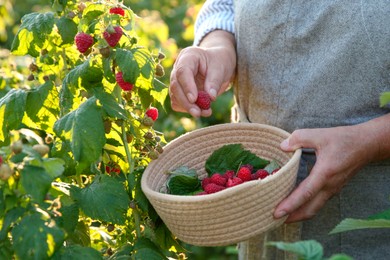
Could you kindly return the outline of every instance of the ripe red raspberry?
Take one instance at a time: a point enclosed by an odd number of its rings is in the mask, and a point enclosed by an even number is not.
[[[118,72],[117,74],[116,72],[116,76],[115,74],[117,84],[125,91],[131,91],[133,88],[133,84],[129,83],[131,82],[126,82],[123,78],[123,74],[122,72]]]
[[[247,167],[252,173],[254,169],[253,165],[249,164],[243,164],[245,165],[241,165],[241,167]]]
[[[146,110],[145,114],[149,117],[154,121],[156,121],[158,117],[158,112],[157,108],[153,107],[150,107],[150,108]]]
[[[105,39],[109,46],[114,47],[116,46],[123,34],[122,28],[120,26],[116,26],[111,29],[109,27],[103,34],[104,39]]]
[[[252,180],[251,173],[250,169],[246,167],[240,167],[240,168],[237,173],[237,177],[243,180],[244,182]]]
[[[201,185],[203,189],[204,191],[205,189],[205,188],[209,183],[210,185],[211,181],[210,177],[208,177],[204,178],[201,182]]]
[[[232,187],[240,184],[243,183],[243,180],[237,177],[234,177],[230,179],[229,178],[226,184],[226,187]]]
[[[269,174],[266,170],[262,169],[257,170],[254,174],[253,174],[256,180],[257,179],[262,179],[266,178]]]
[[[118,7],[114,7],[110,9],[109,12],[109,13],[113,14],[117,14],[123,16],[125,15],[125,12],[122,8]]]
[[[270,173],[273,174],[279,171],[281,169],[279,168],[275,169]]]
[[[227,179],[233,178],[235,174],[234,170],[228,170],[222,175]]]
[[[225,186],[225,185],[227,181],[226,177],[225,177],[222,175],[218,173],[213,174],[210,178],[212,183],[214,183],[221,186]]]
[[[77,33],[75,37],[75,42],[76,46],[80,53],[84,53],[93,45],[94,41],[93,37],[90,35],[86,33],[82,32],[78,33]]]
[[[209,194],[211,194],[225,189],[225,187],[220,185],[218,185],[214,183],[209,183],[209,184],[205,186],[205,191]]]
[[[206,91],[200,91],[199,90],[197,99],[195,103],[195,104],[199,106],[202,110],[206,110],[210,108],[211,103],[211,99],[209,95]]]

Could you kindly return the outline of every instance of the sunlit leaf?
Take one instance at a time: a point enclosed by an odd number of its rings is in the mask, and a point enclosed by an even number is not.
[[[101,107],[97,105],[97,99],[94,96],[85,102],[77,109],[69,113],[57,121],[54,126],[54,130],[56,134],[70,141],[71,149],[75,159],[78,163],[78,171],[80,172],[89,167],[90,164],[96,162],[100,157],[105,141],[105,135],[102,117],[102,111]]]
[[[112,177],[105,175],[98,175],[94,180],[92,184],[87,187],[82,189],[72,186],[71,191],[71,197],[77,202],[79,206],[86,215],[92,218],[117,224],[124,224],[125,222],[127,209],[130,201],[124,186],[123,183]]]
[[[0,122],[2,125],[0,136],[1,137],[0,141],[4,141],[6,136],[8,135],[8,131],[18,129],[24,115],[26,100],[27,95],[25,91],[18,89],[11,89],[4,97],[0,99]]]
[[[138,76],[139,78],[140,72],[140,67],[133,53],[130,51],[123,49],[117,49],[116,54],[116,61],[118,66],[123,73],[123,77],[126,82],[129,82],[133,84],[136,83]]]
[[[53,28],[54,24],[54,15],[51,11],[47,13],[31,13],[26,15],[22,17],[22,23],[16,35],[12,44],[11,49],[12,53],[16,55],[24,55],[28,54],[34,57],[38,56],[40,51],[47,39],[47,37],[51,32]]]
[[[115,100],[114,96],[106,92],[104,92],[103,88],[95,88],[93,92],[97,99],[99,99],[99,100],[102,105],[103,109],[107,115],[113,118],[122,119],[126,120],[128,117],[125,110],[122,105],[120,105],[116,99]]]
[[[64,240],[65,235],[63,231],[56,226],[50,219],[46,221],[43,219],[41,214],[37,213],[24,217],[19,224],[12,229],[13,243],[13,247],[19,259],[48,259],[61,244]]]
[[[389,104],[390,102],[390,92],[385,92],[381,94],[380,97],[380,106],[383,107]]]

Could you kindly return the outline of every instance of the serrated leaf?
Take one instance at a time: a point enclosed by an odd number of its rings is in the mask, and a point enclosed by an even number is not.
[[[154,70],[155,64],[155,63],[149,51],[145,48],[137,48],[132,50],[135,59],[140,69],[141,75],[146,79],[151,79],[153,78],[155,69]]]
[[[116,224],[124,224],[125,222],[127,209],[130,201],[124,186],[123,183],[112,177],[105,175],[100,175],[95,178],[92,184],[85,188],[80,189],[73,186],[70,191],[72,198],[77,201],[78,204],[85,214],[91,218]]]
[[[43,166],[46,171],[51,178],[54,179],[60,176],[64,171],[65,167],[65,163],[62,159],[56,158],[45,158],[42,163]]]
[[[21,183],[27,193],[31,195],[34,200],[38,202],[43,202],[46,194],[50,188],[53,178],[46,172],[44,168],[30,165],[25,165],[21,172]]]
[[[294,253],[300,257],[299,259],[316,260],[322,260],[323,258],[323,248],[321,244],[314,240],[306,240],[304,241],[300,241],[292,243],[284,242],[268,242],[267,245],[275,246],[279,249]]]
[[[383,219],[390,220],[390,209],[383,211],[368,217],[367,219]]]
[[[81,64],[73,68],[66,76],[63,82],[63,86],[69,88],[72,93],[75,93],[74,90],[82,87],[86,89],[89,89],[97,85],[101,85],[102,80],[103,76],[102,68],[98,66],[98,65],[93,59],[88,59]]]
[[[67,205],[67,204],[63,202],[65,198],[69,198],[66,196],[67,197],[63,197],[65,196],[61,197],[61,208],[58,210],[62,213],[61,214],[60,220],[61,226],[69,234],[74,232],[76,227],[78,223],[79,214],[79,210],[78,205],[74,203]]]
[[[78,31],[77,26],[77,25],[72,19],[62,16],[58,21],[57,19],[56,25],[58,29],[58,33],[60,34],[62,40],[62,44],[70,44],[74,42],[74,38]]]
[[[138,238],[134,246],[134,255],[135,259],[144,260],[142,259],[154,260],[158,260],[167,259],[167,258],[155,244],[150,240],[146,238]]]
[[[16,254],[19,259],[48,259],[58,247],[62,245],[65,236],[64,232],[55,225],[50,219],[45,221],[40,214],[36,213],[24,217],[19,224],[12,229],[13,245]]]
[[[155,100],[161,104],[161,106],[164,106],[164,103],[168,95],[169,91],[168,92],[168,87],[164,85],[165,84],[156,79],[154,79],[153,82],[153,88],[150,92],[150,94],[153,98]]]
[[[58,92],[51,81],[47,81],[42,85],[35,89],[31,91],[27,92],[26,107],[26,113],[28,117],[23,117],[23,123],[30,127],[44,130],[48,132],[53,132],[52,128],[55,121],[58,117],[59,113],[59,109],[58,104],[59,103]],[[31,120],[26,120],[29,118]]]
[[[253,166],[255,170],[264,168],[269,162],[269,161],[259,157],[248,150],[245,150],[241,144],[229,144],[221,147],[213,152],[206,161],[205,168],[210,177],[213,173],[223,173],[229,170],[237,170],[240,165],[249,164]]]
[[[135,189],[135,193],[134,198],[137,203],[138,206],[145,212],[147,212],[150,204],[149,201],[143,192],[141,188],[141,182],[140,184],[141,178],[138,178]]]
[[[57,135],[69,140],[74,158],[78,163],[77,167],[79,172],[89,167],[90,164],[95,162],[98,160],[105,143],[105,135],[101,107],[97,105],[97,101],[96,98],[92,97],[85,102],[77,109],[69,113],[57,121],[54,126],[54,130]]]
[[[71,246],[62,247],[60,251],[56,252],[52,259],[55,260],[70,259],[74,260],[91,259],[98,260],[103,258],[99,251],[93,248],[89,247],[85,247],[78,245],[69,245]]]
[[[364,229],[381,228],[390,228],[390,220],[386,219],[358,219],[346,218],[339,223],[329,234],[334,234],[348,231]]]
[[[26,15],[22,17],[21,21],[22,21],[21,25],[12,43],[11,50],[14,55],[24,55],[28,54],[34,57],[38,57],[41,49],[46,41],[53,28],[54,24],[54,15],[51,11],[47,13],[31,13]]]
[[[91,241],[89,225],[82,221],[79,221],[76,226],[76,227],[73,232],[69,233],[67,239],[70,243],[71,244],[77,244],[82,246],[89,247],[91,246]]]
[[[275,170],[280,168],[280,166],[276,160],[272,160],[271,162],[264,167],[264,171],[265,170],[270,174]]]
[[[103,109],[108,116],[114,118],[120,119],[127,120],[128,117],[126,112],[122,105],[120,105],[116,99],[110,94],[106,92],[101,88],[96,88],[92,91],[98,100],[99,98],[99,100],[102,105]]]
[[[116,61],[118,66],[123,73],[123,79],[127,82],[131,82],[129,83],[135,84],[140,74],[140,68],[132,52],[124,49],[117,49],[116,54]]]
[[[166,184],[169,194],[180,195],[188,195],[193,193],[199,191],[201,186],[201,182],[198,178],[196,171],[185,166],[181,166],[168,173],[171,176],[167,180]]]
[[[0,136],[0,141],[4,141],[7,136],[10,130],[18,129],[22,120],[24,115],[27,95],[26,92],[20,89],[11,89],[5,96],[0,99],[0,121],[2,125]]]

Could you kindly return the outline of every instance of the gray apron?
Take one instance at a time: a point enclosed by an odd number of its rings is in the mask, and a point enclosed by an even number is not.
[[[390,91],[390,1],[382,0],[347,1],[323,0],[312,1],[302,0],[294,1],[272,0],[235,0],[235,29],[238,55],[237,74],[234,85],[236,104],[233,109],[233,121],[245,121],[270,124],[291,132],[296,129],[307,128],[328,127],[357,124],[388,113],[389,109],[379,107],[379,96],[385,91]],[[390,160],[378,163],[369,165],[359,172],[343,189],[340,194],[331,199],[315,218],[309,221],[283,226],[276,230],[239,244],[241,259],[288,259],[290,255],[263,247],[262,241],[290,241],[314,239],[323,244],[326,257],[336,253],[345,253],[357,259],[390,259],[390,230],[375,230],[353,231],[335,235],[327,235],[344,218],[363,218],[390,208]],[[298,182],[307,175],[315,160],[314,154],[303,153]]]

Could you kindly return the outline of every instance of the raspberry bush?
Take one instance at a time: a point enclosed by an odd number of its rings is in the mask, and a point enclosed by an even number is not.
[[[140,178],[146,166],[163,151],[164,136],[153,128],[158,112],[153,110],[153,120],[145,113],[152,108],[162,107],[168,92],[166,86],[158,80],[161,68],[162,54],[151,51],[142,42],[137,30],[137,17],[130,8],[116,1],[52,1],[52,11],[26,14],[22,19],[22,23],[14,39],[11,50],[13,55],[31,58],[33,62],[26,69],[25,80],[11,81],[0,81],[2,91],[7,92],[0,100],[0,118],[2,125],[0,132],[0,224],[0,259],[77,259],[81,258],[94,259],[159,259],[179,257],[182,249],[161,221],[141,191]]]

